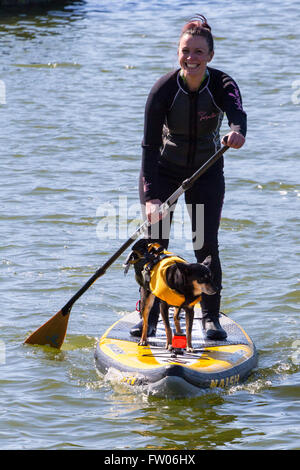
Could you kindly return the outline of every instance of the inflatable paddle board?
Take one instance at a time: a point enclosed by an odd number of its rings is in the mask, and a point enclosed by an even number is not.
[[[225,388],[238,384],[246,379],[257,364],[257,352],[254,344],[251,339],[242,328],[225,314],[221,314],[220,323],[227,333],[226,340],[215,341],[206,339],[202,326],[200,305],[195,307],[195,315],[192,333],[193,352],[188,352],[183,348],[177,348],[172,351],[165,350],[166,335],[163,322],[160,318],[157,326],[156,335],[148,338],[148,346],[138,346],[139,339],[130,335],[130,329],[141,320],[138,312],[128,313],[112,325],[105,333],[97,344],[95,352],[95,361],[97,369],[103,374],[107,374],[111,370],[117,371],[118,381],[135,388],[140,388],[149,395],[164,396],[189,396],[197,394],[203,389]],[[185,334],[185,316],[184,311],[181,315],[181,328]],[[170,307],[170,323],[173,330],[174,328],[173,313]]]

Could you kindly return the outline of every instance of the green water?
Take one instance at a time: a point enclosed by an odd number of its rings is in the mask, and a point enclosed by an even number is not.
[[[299,8],[296,1],[250,2],[201,2],[182,2],[178,0],[162,2],[88,1],[71,3],[63,8],[1,13],[0,34],[1,205],[0,220],[1,313],[0,328],[0,449],[252,449],[299,449],[300,374],[299,289],[299,125],[300,78],[299,67]],[[140,166],[144,105],[149,90],[158,77],[177,66],[176,47],[181,24],[196,12],[208,16],[216,38],[216,53],[211,65],[232,75],[239,83],[249,120],[247,144],[239,151],[229,150],[225,156],[226,196],[220,233],[220,247],[224,274],[222,310],[241,324],[254,341],[259,352],[259,365],[245,384],[226,390],[202,393],[197,397],[179,400],[167,400],[148,397],[98,375],[95,369],[93,355],[97,338],[124,313],[134,309],[139,294],[132,273],[124,278],[121,258],[74,304],[63,351],[22,345],[26,336],[55,314],[127,237],[123,226],[122,237],[99,238],[99,224],[104,203],[117,210],[123,197],[127,195],[125,219],[133,225],[138,209],[138,174]],[[181,240],[173,237],[170,248],[187,259],[191,258],[188,228]]]

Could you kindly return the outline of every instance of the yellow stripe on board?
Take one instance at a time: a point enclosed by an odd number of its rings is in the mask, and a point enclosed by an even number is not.
[[[122,319],[119,319],[106,331],[100,340],[99,347],[103,354],[109,359],[126,368],[149,371],[168,365],[175,364],[203,373],[211,374],[212,373],[223,372],[241,364],[253,356],[254,352],[254,346],[250,338],[240,325],[233,321],[243,334],[245,339],[250,344],[221,345],[201,348],[201,352],[179,355],[173,359],[170,353],[163,348],[147,346],[139,346],[137,342],[117,339],[107,337],[113,329]],[[196,312],[200,310],[200,305],[196,304]]]
[[[119,340],[102,337],[100,341],[99,346],[102,352],[106,355],[120,364],[133,368],[145,369],[149,369],[154,368],[161,365],[156,361],[155,357],[151,353],[151,349],[147,346],[139,346],[138,343],[133,342],[129,341]]]
[[[253,355],[253,347],[245,345],[233,345],[205,348],[199,358],[195,355],[191,354],[180,356],[173,359],[167,351],[163,354],[163,349],[152,351],[150,346],[139,346],[137,343],[129,341],[112,339],[103,337],[100,341],[99,346],[101,351],[107,356],[119,364],[132,369],[152,370],[170,364],[177,364],[197,371],[203,373],[222,372],[240,364],[249,358]]]

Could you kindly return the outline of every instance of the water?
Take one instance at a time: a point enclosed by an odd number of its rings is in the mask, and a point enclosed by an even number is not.
[[[0,251],[1,283],[0,446],[4,449],[271,449],[299,449],[300,374],[299,289],[299,258],[297,254],[299,234],[299,91],[299,10],[297,1],[248,2],[231,1],[197,2],[109,1],[88,0],[69,4],[59,9],[38,9],[1,14],[0,40],[1,120],[1,244]],[[245,384],[190,399],[168,400],[147,397],[105,380],[96,373],[92,356],[97,339],[123,313],[133,309],[137,299],[137,290],[132,274],[124,278],[121,258],[74,305],[63,351],[22,345],[26,336],[55,314],[130,234],[123,233],[123,239],[99,239],[99,223],[104,202],[118,208],[119,198],[127,195],[128,219],[134,224],[138,199],[137,183],[140,160],[144,105],[149,89],[158,77],[177,66],[176,49],[179,32],[185,20],[196,13],[204,13],[208,18],[216,38],[216,53],[211,65],[230,73],[239,83],[249,120],[247,144],[239,151],[231,150],[226,153],[226,197],[220,234],[221,255],[224,273],[223,310],[244,327],[255,343],[259,352],[259,365]],[[192,257],[184,242],[174,238],[169,246],[181,256]]]

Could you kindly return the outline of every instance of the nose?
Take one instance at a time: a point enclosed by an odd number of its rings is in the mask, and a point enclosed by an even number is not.
[[[194,54],[191,52],[190,52],[187,57],[188,62],[189,61],[193,61],[195,58],[195,54]]]

